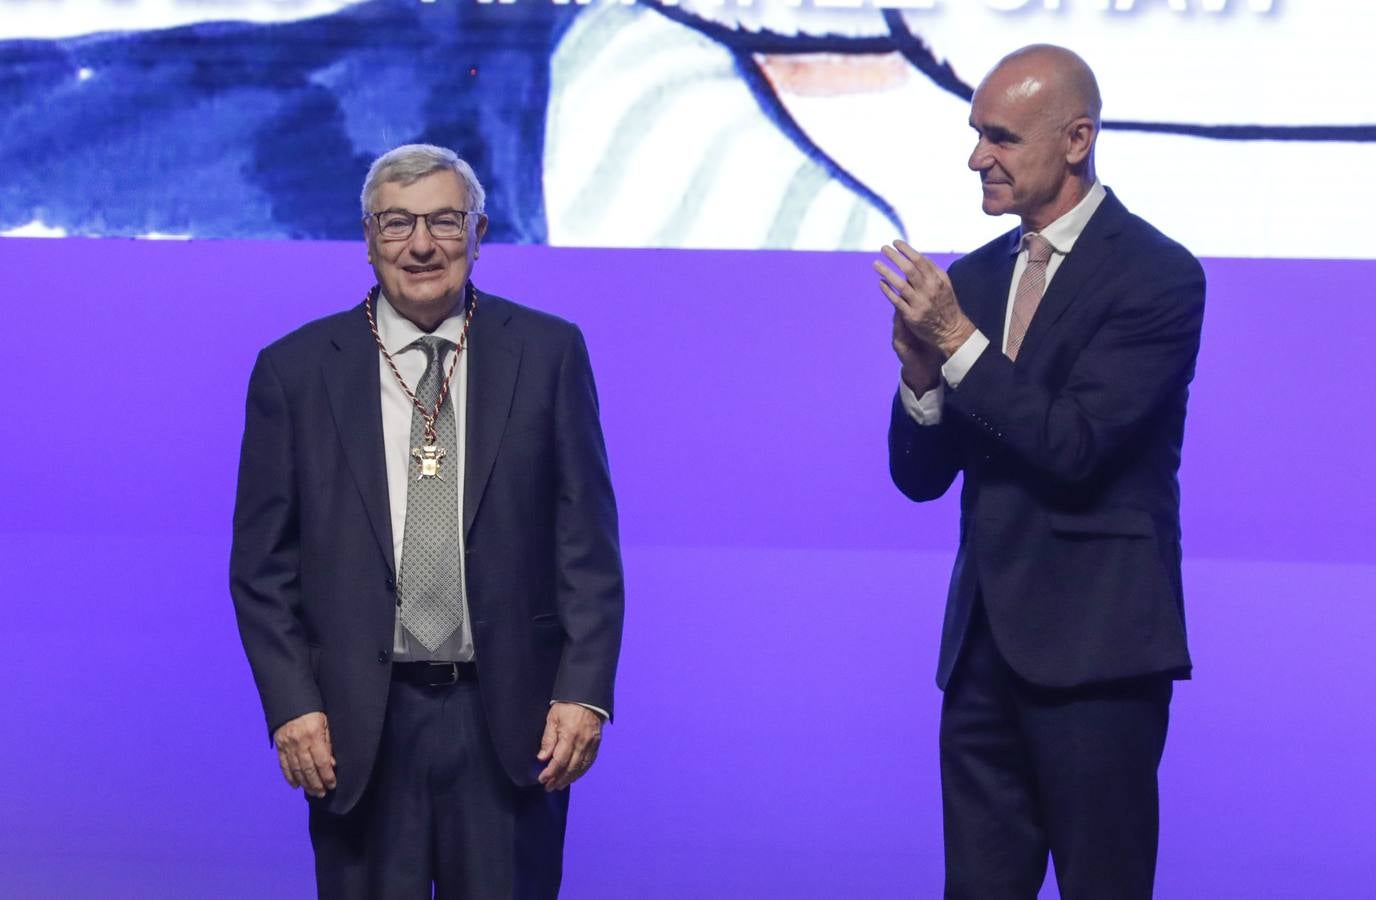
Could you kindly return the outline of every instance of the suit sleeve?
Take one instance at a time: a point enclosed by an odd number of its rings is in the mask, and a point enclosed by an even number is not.
[[[624,586],[619,547],[617,515],[599,416],[598,400],[583,335],[575,330],[561,361],[555,411],[558,492],[555,523],[558,611],[567,637],[555,683],[553,699],[580,702],[613,713],[613,688],[621,638],[624,603]]]
[[[234,516],[230,571],[230,586],[239,629],[265,712],[269,736],[285,721],[324,708],[312,675],[306,638],[300,621],[299,524],[289,407],[283,388],[266,352],[260,354],[250,379]]]
[[[916,501],[932,500],[941,497],[950,486],[961,467],[957,443],[948,417],[937,425],[918,425],[904,407],[900,396],[896,393],[892,405],[888,438],[890,474],[896,486],[909,498]]]
[[[1186,266],[1174,266],[1174,278],[1150,284],[1140,282],[1125,292],[1074,362],[1065,384],[1057,392],[1019,376],[1011,360],[991,347],[979,357],[957,389],[948,393],[948,403],[996,442],[1058,482],[1072,486],[1093,479],[1123,450],[1169,397],[1186,388],[1193,375],[1200,340],[1205,288],[1203,271],[1191,257]]]

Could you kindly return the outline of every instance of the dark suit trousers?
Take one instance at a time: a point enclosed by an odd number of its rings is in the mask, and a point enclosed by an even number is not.
[[[1035,900],[1046,873],[1049,850],[1062,900],[1144,900],[1152,896],[1158,836],[1157,770],[1166,738],[1172,683],[1167,676],[1152,676],[1071,689],[1042,689],[1019,678],[999,654],[980,601],[943,700],[940,740],[946,867],[946,897],[961,900]]]
[[[558,896],[569,791],[546,793],[541,787],[517,788],[501,767],[487,730],[477,685],[471,682],[435,687],[392,681],[377,763],[359,805],[342,817],[311,807],[310,832],[315,853],[318,891],[321,900],[427,900],[433,896],[439,900],[549,900]]]

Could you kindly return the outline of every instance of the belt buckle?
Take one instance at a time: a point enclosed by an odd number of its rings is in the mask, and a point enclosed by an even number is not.
[[[457,663],[451,661],[443,663],[431,663],[431,670],[433,674],[438,675],[440,670],[448,668],[448,680],[444,681],[430,680],[431,685],[438,686],[452,685],[457,683],[459,671]]]

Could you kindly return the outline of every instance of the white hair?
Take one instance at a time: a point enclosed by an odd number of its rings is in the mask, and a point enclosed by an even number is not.
[[[426,176],[439,171],[453,171],[465,186],[469,210],[480,213],[484,212],[485,191],[471,166],[451,150],[430,144],[410,144],[400,146],[381,155],[372,163],[366,177],[360,198],[363,214],[372,213],[371,205],[381,185],[385,183],[399,183],[404,186],[412,184]]]

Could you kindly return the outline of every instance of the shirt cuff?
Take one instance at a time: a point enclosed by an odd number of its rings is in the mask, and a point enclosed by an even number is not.
[[[979,357],[990,345],[990,340],[977,329],[967,339],[947,360],[940,369],[944,380],[952,389],[956,389]]]
[[[942,405],[944,397],[944,385],[939,382],[936,386],[919,397],[900,377],[899,391],[901,404],[911,419],[920,426],[931,426],[940,424]]]
[[[555,703],[560,702],[566,702],[581,706],[597,714],[605,724],[610,718],[609,713],[601,708],[590,704],[577,701],[563,701],[553,700],[549,702],[551,706]]]

